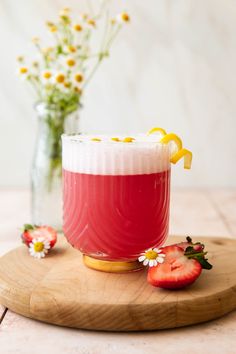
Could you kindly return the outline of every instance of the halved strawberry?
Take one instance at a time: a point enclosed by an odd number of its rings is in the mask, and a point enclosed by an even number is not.
[[[40,237],[43,237],[50,242],[50,247],[52,248],[55,244],[57,240],[57,234],[56,230],[49,226],[44,225],[42,226],[34,226],[29,224],[25,224],[23,229],[23,233],[21,235],[22,240],[28,247],[30,243],[31,243],[33,239]]]
[[[191,284],[200,276],[202,269],[201,264],[195,259],[190,259],[186,257],[183,249],[175,245],[171,246],[163,247],[162,252],[166,254],[164,263],[158,265],[154,267],[150,267],[148,271],[148,277],[147,279],[150,284],[156,287],[164,288],[169,289],[178,289],[183,288]]]

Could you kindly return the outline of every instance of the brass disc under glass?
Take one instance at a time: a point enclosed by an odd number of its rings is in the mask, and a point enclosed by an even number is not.
[[[110,261],[97,259],[86,255],[83,255],[83,261],[86,266],[92,269],[105,272],[114,273],[124,273],[141,270],[143,269],[143,265],[137,260],[127,261]]]

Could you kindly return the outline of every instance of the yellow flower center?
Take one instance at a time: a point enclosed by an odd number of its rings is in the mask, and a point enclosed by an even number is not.
[[[111,138],[112,141],[120,142],[120,139],[116,137]]]
[[[71,67],[75,65],[76,63],[74,59],[71,58],[66,61],[67,65]]]
[[[82,15],[82,19],[86,20],[87,18],[88,20],[88,14],[84,13]]]
[[[131,137],[125,137],[123,140],[123,142],[129,143],[134,141],[135,139]]]
[[[71,8],[65,7],[67,8],[63,8],[59,13],[60,16],[68,16],[69,15],[71,10],[69,9]]]
[[[62,21],[66,24],[70,24],[71,21],[69,16],[67,15],[69,14],[67,14],[63,12],[63,13],[60,14],[60,17]]]
[[[37,252],[42,252],[44,250],[44,246],[43,242],[36,242],[34,245],[34,251]]]
[[[122,12],[121,17],[124,22],[129,22],[130,20],[130,18],[128,14],[127,13],[123,13]]]
[[[78,31],[82,31],[83,28],[82,27],[80,24],[76,24],[73,26],[74,30],[80,32]]]
[[[53,32],[51,33],[57,32],[57,27],[54,25],[53,25],[49,27],[50,32]]]
[[[70,88],[71,87],[71,83],[69,82],[65,82],[64,85],[65,88]]]
[[[92,138],[91,141],[95,141],[100,142],[102,140],[99,138]]]
[[[70,13],[71,9],[68,7],[66,7],[62,9],[61,12],[66,13],[66,14]]]
[[[156,259],[158,255],[156,251],[152,250],[147,251],[145,253],[145,257],[150,260],[152,260]]]
[[[62,74],[58,74],[56,77],[56,81],[59,83],[63,83],[65,79],[65,76]]]
[[[29,70],[25,67],[21,67],[20,69],[20,73],[23,74],[27,73],[28,71]]]
[[[45,79],[50,79],[52,75],[50,72],[45,72],[44,71],[43,76]]]
[[[77,49],[76,48],[75,46],[69,46],[68,48],[69,52],[74,53],[75,53]]]
[[[24,57],[22,56],[18,56],[17,59],[17,61],[21,62],[24,61]]]
[[[75,80],[78,82],[82,82],[83,80],[83,75],[79,73],[75,75]]]
[[[92,19],[89,19],[87,22],[88,24],[94,27],[96,26],[96,22]]]
[[[33,61],[32,64],[32,65],[34,68],[38,68],[39,67],[39,63],[37,61]]]
[[[82,91],[80,87],[74,87],[74,91],[79,94],[81,95],[82,93]]]

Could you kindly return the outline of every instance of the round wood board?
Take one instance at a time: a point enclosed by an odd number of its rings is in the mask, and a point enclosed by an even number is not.
[[[223,238],[195,238],[204,243],[209,251],[209,260],[214,266],[211,271],[203,271],[201,277],[191,286],[183,290],[172,291],[155,288],[148,284],[146,280],[146,271],[142,271],[125,274],[117,274],[103,273],[86,268],[82,262],[82,255],[74,249],[61,237],[57,245],[45,259],[38,260],[30,257],[26,247],[22,246],[8,253],[0,259],[0,303],[15,312],[25,316],[42,321],[63,326],[88,329],[115,331],[130,331],[149,330],[180,327],[210,320],[221,316],[236,308],[236,241]],[[169,237],[169,243],[178,242],[184,238]]]

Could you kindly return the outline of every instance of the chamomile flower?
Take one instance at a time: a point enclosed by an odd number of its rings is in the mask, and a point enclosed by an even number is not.
[[[39,67],[39,62],[38,61],[34,61],[32,62],[32,66],[34,69],[38,69]]]
[[[162,253],[162,250],[161,250],[157,248],[151,248],[146,251],[138,258],[139,262],[142,262],[144,266],[150,265],[148,266],[152,267],[155,266],[159,263],[163,263],[164,262],[165,254]]]
[[[49,29],[50,32],[54,33],[58,31],[58,30],[57,26],[51,26]]]
[[[126,23],[130,21],[130,16],[125,12],[123,12],[117,15],[117,21],[120,23],[126,22]]]
[[[59,12],[59,16],[68,16],[70,14],[71,10],[70,8],[66,7],[64,8]]]
[[[70,17],[66,14],[61,14],[60,17],[61,22],[65,25],[67,25],[71,23],[71,21]]]
[[[84,79],[83,74],[79,72],[78,72],[76,73],[75,73],[73,78],[74,80],[75,85],[77,85],[77,84],[82,82]]]
[[[58,30],[57,26],[53,23],[51,22],[47,22],[46,24],[48,28],[49,31],[53,33],[57,32]]]
[[[87,26],[90,28],[95,28],[96,27],[96,23],[94,19],[88,19],[87,22]]]
[[[67,66],[72,68],[73,67],[76,65],[76,60],[72,57],[67,57],[65,61],[65,62]]]
[[[28,68],[26,67],[20,67],[18,72],[20,73],[18,74],[23,74],[23,75],[28,73]]]
[[[70,45],[71,46],[67,46],[65,49],[66,52],[69,53],[76,53],[77,51],[77,50],[76,46]]]
[[[83,21],[86,21],[89,17],[90,16],[86,13],[82,13],[80,16]]]
[[[60,88],[61,92],[62,92],[66,94],[70,92],[71,92],[72,85],[71,82],[67,81],[64,81],[64,83],[60,85]]]
[[[50,246],[50,242],[43,237],[39,237],[34,239],[33,240],[29,245],[29,251],[30,255],[34,257],[39,259],[45,257],[51,247]]]
[[[82,90],[79,86],[74,86],[74,90],[77,94],[82,95],[83,91]]]
[[[115,18],[112,18],[110,21],[111,26],[112,25],[115,25],[117,22]]]
[[[64,84],[66,77],[64,73],[60,72],[59,72],[55,74],[54,78],[54,82],[58,84]]]
[[[76,32],[81,32],[83,29],[82,25],[78,23],[75,23],[72,27],[72,29]]]
[[[48,70],[44,70],[44,72],[43,70],[41,74],[42,80],[42,82],[47,83],[51,83],[53,80],[53,75],[52,71]]]
[[[27,78],[29,73],[29,69],[25,66],[22,66],[18,68],[17,73],[20,77],[22,80],[28,79]]]
[[[17,58],[16,58],[19,63],[25,62],[24,61],[24,57],[22,56],[17,56]]]
[[[61,87],[64,92],[68,92],[71,91],[72,85],[72,83],[68,81],[65,81],[62,86],[63,87]]]

